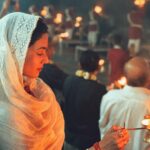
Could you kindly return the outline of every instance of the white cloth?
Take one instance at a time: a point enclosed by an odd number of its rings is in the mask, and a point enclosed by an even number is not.
[[[102,138],[106,132],[113,125],[119,125],[123,127],[125,122],[125,128],[131,128],[142,127],[141,122],[144,118],[144,115],[150,114],[150,90],[143,88],[133,87],[129,86],[125,86],[123,89],[115,90],[113,90],[109,92],[103,97],[101,105],[101,116],[99,122],[101,134]],[[131,137],[129,142],[126,147],[125,150],[144,150],[147,144],[144,141],[145,130],[137,130],[135,131],[129,131],[130,137]]]
[[[141,39],[129,39],[128,42],[128,49],[131,49],[132,46],[134,46],[134,53],[136,54],[140,51]]]
[[[94,32],[93,30],[88,32],[88,44],[92,46],[95,46],[98,39],[97,40],[99,31],[98,28],[98,22],[94,19],[93,19],[89,22],[89,26],[94,26],[92,25],[96,26],[96,28]]]
[[[22,13],[17,12],[8,15],[0,19],[0,149],[15,150],[60,150],[62,146],[64,139],[64,125],[63,116],[61,112],[60,108],[51,89],[40,79],[36,79],[23,78],[23,68],[26,55],[28,48],[29,43],[33,32],[36,27],[37,22],[39,17]],[[24,89],[24,79],[25,79],[25,83],[29,85],[31,90],[34,94],[34,96],[27,93]]]

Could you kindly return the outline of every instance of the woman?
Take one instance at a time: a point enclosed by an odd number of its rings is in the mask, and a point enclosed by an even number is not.
[[[21,13],[13,13],[6,16],[0,20],[0,71],[1,92],[0,111],[0,142],[1,150],[11,149],[20,150],[25,149],[40,150],[51,149],[60,150],[62,146],[64,139],[64,123],[63,116],[61,112],[60,108],[51,89],[43,82],[37,78],[43,66],[48,60],[46,52],[48,45],[48,35],[46,26],[39,17],[34,16]]]
[[[49,87],[37,77],[43,66],[48,60],[46,53],[48,45],[48,39],[47,28],[40,18],[36,16],[29,15],[22,13],[13,13],[3,17],[0,21],[0,150],[61,150],[63,144],[64,138],[64,121],[62,113],[53,93]],[[110,148],[111,146],[117,150],[119,146],[124,147],[125,143],[123,142],[127,142],[129,136],[125,130],[121,130],[117,127],[117,133],[113,128],[113,131],[109,131],[103,141],[97,144],[103,149]],[[119,136],[123,134],[125,136]]]

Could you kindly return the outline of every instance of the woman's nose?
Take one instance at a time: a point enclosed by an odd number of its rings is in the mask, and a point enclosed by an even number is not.
[[[43,59],[42,63],[45,64],[49,63],[49,60],[47,54],[45,54],[43,58]]]

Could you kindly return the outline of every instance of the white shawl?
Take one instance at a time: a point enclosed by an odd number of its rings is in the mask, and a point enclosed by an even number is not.
[[[24,90],[23,75],[23,67],[26,55],[32,34],[36,26],[39,17],[17,12],[8,15],[0,19],[0,81],[1,85],[0,90],[0,142],[4,142],[0,144],[0,149],[4,149],[21,150],[25,149],[30,150],[60,150],[62,146],[64,138],[64,125],[63,116],[59,106],[51,89],[43,82],[39,79],[33,79],[25,78],[27,83],[30,87],[35,96],[35,98],[29,94]]]

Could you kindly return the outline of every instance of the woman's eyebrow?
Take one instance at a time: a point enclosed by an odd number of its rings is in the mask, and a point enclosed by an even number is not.
[[[40,47],[35,50],[44,49],[47,51],[49,49],[46,47]]]

